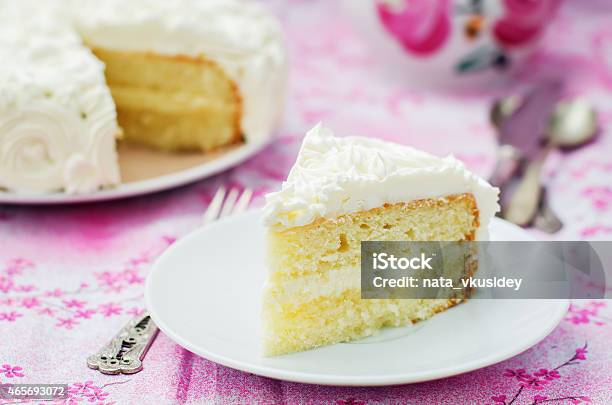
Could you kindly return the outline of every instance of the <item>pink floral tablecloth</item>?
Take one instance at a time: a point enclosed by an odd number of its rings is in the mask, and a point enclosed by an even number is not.
[[[176,190],[129,200],[81,206],[49,207],[0,207],[0,383],[70,383],[69,404],[262,403],[325,403],[341,405],[402,403],[419,404],[494,404],[577,403],[612,404],[612,302],[606,301],[575,301],[568,314],[548,338],[522,354],[497,365],[455,377],[427,383],[379,388],[355,388],[314,386],[273,380],[226,368],[189,353],[161,333],[148,355],[144,371],[130,376],[105,376],[87,368],[84,360],[132,316],[143,312],[143,283],[153,261],[169,244],[199,226],[204,208],[220,184],[254,187],[257,206],[265,192],[279,187],[294,159],[304,131],[320,120],[340,133],[356,132],[413,145],[438,154],[454,153],[483,176],[491,170],[495,147],[493,130],[487,124],[486,111],[493,94],[511,86],[517,89],[545,77],[563,77],[571,94],[585,94],[598,107],[603,131],[597,142],[576,152],[555,156],[548,166],[547,174],[553,205],[567,225],[555,238],[564,240],[612,238],[612,12],[605,2],[590,2],[589,8],[578,9],[576,1],[563,7],[540,48],[525,67],[498,90],[435,93],[409,90],[379,74],[380,61],[367,50],[358,33],[333,1],[270,0],[266,3],[279,15],[285,28],[291,63],[290,82],[285,119],[275,142],[253,159],[222,175]],[[199,308],[192,308],[196,322]]]

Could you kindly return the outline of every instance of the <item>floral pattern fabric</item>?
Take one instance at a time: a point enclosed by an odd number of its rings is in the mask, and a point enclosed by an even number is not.
[[[612,9],[604,2],[568,2],[563,5],[542,44],[523,69],[494,88],[439,92],[413,91],[393,81],[380,68],[382,64],[366,47],[357,30],[339,8],[339,3],[322,0],[268,0],[264,2],[277,14],[285,27],[291,67],[285,119],[274,142],[251,160],[218,176],[179,189],[122,201],[67,207],[0,207],[0,383],[58,383],[70,385],[64,404],[299,403],[350,405],[377,404],[612,404],[612,303],[608,301],[576,301],[552,335],[522,354],[501,363],[463,375],[425,383],[377,388],[331,387],[282,382],[230,369],[193,355],[160,333],[148,355],[143,372],[133,375],[105,376],[87,368],[84,359],[107,341],[128,319],[144,311],[143,297],[144,281],[153,261],[169,245],[200,225],[203,211],[220,185],[254,188],[256,205],[260,205],[265,192],[278,188],[294,160],[304,131],[321,120],[341,134],[359,133],[412,145],[440,155],[453,153],[475,171],[486,177],[494,163],[496,137],[485,116],[491,99],[511,89],[517,91],[547,76],[565,80],[567,94],[587,96],[598,108],[602,131],[596,142],[574,152],[558,153],[548,162],[545,174],[553,206],[566,224],[562,231],[552,237],[561,240],[583,239],[608,240],[612,235]],[[531,230],[537,238],[551,237]]]

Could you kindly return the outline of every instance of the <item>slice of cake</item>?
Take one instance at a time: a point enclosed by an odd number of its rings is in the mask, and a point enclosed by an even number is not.
[[[458,303],[461,299],[360,299],[360,242],[369,240],[386,241],[452,241],[486,239],[489,220],[498,209],[497,198],[498,190],[467,170],[462,163],[452,157],[440,158],[403,146],[363,137],[335,138],[329,130],[319,125],[306,135],[296,162],[281,190],[267,196],[264,219],[268,228],[268,256],[269,274],[263,298],[264,351],[266,355],[278,355],[361,338],[375,334],[383,327],[398,326],[425,319]]]

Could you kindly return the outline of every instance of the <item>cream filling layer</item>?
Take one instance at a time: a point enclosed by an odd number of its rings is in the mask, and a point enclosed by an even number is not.
[[[272,281],[268,281],[264,288],[264,305],[269,304],[293,304],[297,305],[328,296],[337,296],[348,290],[360,289],[360,267],[348,267],[322,274],[320,273],[313,273],[291,278],[284,278]]]

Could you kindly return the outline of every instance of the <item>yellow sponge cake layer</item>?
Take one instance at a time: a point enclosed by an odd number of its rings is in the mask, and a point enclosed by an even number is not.
[[[264,327],[264,350],[267,355],[278,355],[351,340],[372,335],[384,326],[399,326],[425,319],[459,302],[464,295],[456,299],[432,300],[420,300],[360,299],[360,243],[367,240],[390,241],[410,240],[415,241],[448,241],[473,240],[479,225],[479,212],[473,194],[466,193],[441,198],[417,200],[403,203],[387,204],[381,207],[340,216],[333,219],[320,218],[307,225],[269,233],[269,262],[270,273],[264,295],[263,317]]]
[[[135,141],[163,150],[197,150],[208,151],[222,146],[240,142],[242,138],[240,127],[242,103],[237,87],[216,64],[202,57],[196,58],[181,56],[167,56],[149,53],[117,51],[100,48],[92,48],[95,55],[106,64],[106,79],[117,107],[118,119],[127,140]]]
[[[382,207],[329,219],[321,218],[310,224],[277,232],[273,230],[269,232],[268,249],[269,266],[274,270],[271,278],[282,278],[288,273],[292,276],[314,271],[323,272],[349,267],[360,266],[360,241],[387,240],[443,241],[472,240],[479,225],[478,211],[474,197],[470,193],[435,199],[423,199],[405,203],[387,204]]]
[[[360,299],[360,289],[353,289],[333,297],[324,297],[301,305],[293,310],[272,311],[267,313],[267,320],[271,328],[265,342],[265,355],[270,356],[280,355],[332,344],[354,340],[374,335],[383,327],[396,327],[427,319],[436,314],[459,303],[460,299],[401,300],[397,299]]]

